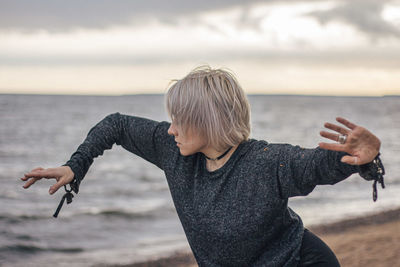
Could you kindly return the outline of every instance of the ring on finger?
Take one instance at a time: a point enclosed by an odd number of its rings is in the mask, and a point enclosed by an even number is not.
[[[343,135],[339,135],[338,138],[338,142],[341,144],[345,144],[347,139],[347,135],[341,134]]]

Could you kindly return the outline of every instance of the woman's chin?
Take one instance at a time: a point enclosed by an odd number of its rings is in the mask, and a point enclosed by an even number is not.
[[[180,148],[179,147],[180,153],[182,156],[189,156],[193,154],[195,153],[191,151],[190,151]]]
[[[184,151],[180,150],[180,154],[183,156],[189,156],[190,154]]]

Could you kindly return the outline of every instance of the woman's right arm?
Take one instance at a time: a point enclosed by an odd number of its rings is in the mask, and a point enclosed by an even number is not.
[[[169,143],[173,144],[173,139],[166,133],[170,123],[164,122],[159,122],[134,116],[122,115],[117,112],[106,117],[92,128],[84,141],[73,154],[68,162],[63,167],[45,169],[41,168],[37,168],[28,173],[21,179],[27,183],[23,187],[27,188],[42,178],[53,178],[58,181],[50,188],[49,193],[52,194],[64,185],[69,183],[75,178],[78,187],[93,162],[93,159],[103,154],[104,150],[111,149],[114,144],[120,145],[129,151],[149,161],[162,169],[162,159],[168,148]]]

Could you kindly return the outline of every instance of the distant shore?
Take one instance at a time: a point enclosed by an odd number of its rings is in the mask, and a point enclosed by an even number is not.
[[[339,260],[342,267],[358,267],[356,266],[369,267],[376,266],[385,267],[400,266],[400,208],[366,216],[341,221],[337,222],[309,227],[310,230],[316,234],[328,244],[335,253]],[[169,266],[184,267],[193,267],[197,265],[191,253],[177,252],[173,256],[138,263],[134,263],[126,265],[115,265],[114,267],[165,267]]]

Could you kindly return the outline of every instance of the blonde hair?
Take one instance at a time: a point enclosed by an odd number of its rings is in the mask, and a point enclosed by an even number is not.
[[[200,66],[190,72],[187,76],[180,80],[172,80],[173,84],[170,86],[166,95],[166,105],[168,113],[171,119],[186,133],[189,128],[193,129],[199,132],[202,137],[206,138],[209,145],[220,151],[230,146],[234,146],[249,138],[250,132],[250,107],[246,96],[233,74],[226,70],[222,69],[212,69],[208,66]]]

